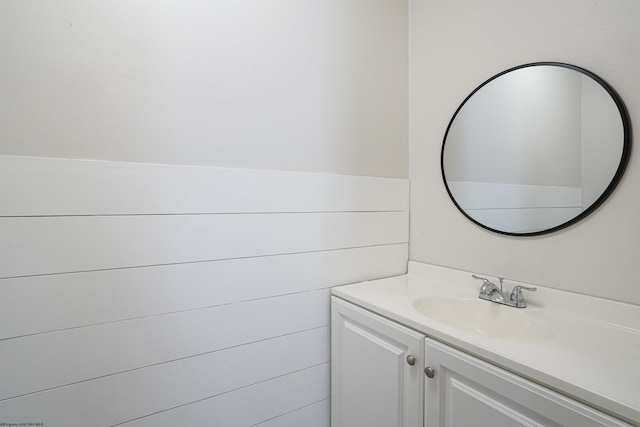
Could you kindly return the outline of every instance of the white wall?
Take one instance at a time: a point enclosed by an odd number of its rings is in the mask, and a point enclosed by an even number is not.
[[[473,224],[460,214],[448,197],[442,182],[439,162],[442,140],[448,122],[462,100],[483,81],[501,71],[525,63],[540,61],[555,61],[575,64],[596,73],[614,87],[625,101],[633,123],[640,123],[640,80],[636,77],[640,63],[640,3],[634,0],[604,1],[599,0],[527,1],[492,0],[480,2],[460,0],[447,1],[413,0],[410,4],[410,77],[411,87],[410,120],[411,232],[410,259],[538,284],[640,304],[640,288],[637,284],[635,266],[640,253],[640,223],[637,218],[640,202],[636,188],[640,184],[639,151],[633,151],[628,170],[617,190],[594,214],[577,224],[554,234],[530,238],[507,237],[489,232]]]
[[[189,0],[185,1],[145,0],[84,1],[6,0],[0,2],[0,52],[4,66],[0,68],[2,135],[0,154],[98,159],[124,161],[313,171],[406,178],[408,174],[407,113],[407,1],[390,0],[347,1],[285,0]]]
[[[329,426],[328,287],[405,272],[408,252],[408,180],[408,161],[407,1],[386,0],[164,1],[0,1],[0,164],[0,301],[0,422],[43,422],[47,425],[144,425]]]

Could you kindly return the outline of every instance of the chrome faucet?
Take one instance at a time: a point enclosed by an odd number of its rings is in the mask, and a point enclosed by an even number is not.
[[[472,274],[473,278],[484,281],[483,282],[480,289],[479,298],[500,304],[518,308],[523,308],[528,307],[523,296],[522,290],[534,291],[538,288],[518,285],[513,288],[508,298],[505,295],[503,289],[503,282],[504,278],[498,278],[500,283],[499,287],[486,278],[477,276]]]

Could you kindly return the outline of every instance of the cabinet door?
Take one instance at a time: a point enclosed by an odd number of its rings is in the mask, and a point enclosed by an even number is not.
[[[415,427],[422,426],[423,378],[422,380],[424,336],[407,328],[332,296],[332,334],[331,413],[332,427]]]
[[[425,377],[425,426],[430,427],[469,427],[473,426],[510,427],[530,426],[559,427],[628,426],[628,425],[580,403],[464,353],[430,339],[425,339],[425,364],[436,372],[431,379]]]

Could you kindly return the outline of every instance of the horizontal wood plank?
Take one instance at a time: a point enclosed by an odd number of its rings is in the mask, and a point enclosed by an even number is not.
[[[281,414],[294,411],[299,408],[329,397],[330,392],[329,388],[330,364],[326,363],[264,382],[208,399],[123,424],[123,427],[146,427],[191,425],[214,426],[251,426],[276,417]],[[308,423],[296,424],[307,427]]]
[[[11,156],[0,156],[0,216],[146,214],[181,214],[204,213],[377,211],[408,211],[409,189],[408,179],[401,179],[341,175],[317,173],[133,163]]]
[[[329,324],[329,290],[322,290],[289,295],[178,313],[43,334],[2,341],[2,363],[0,367],[0,400],[139,368],[280,336]]]
[[[256,424],[250,427],[288,427],[293,426],[316,427],[330,427],[330,399],[327,399],[282,415],[267,421]]]
[[[0,278],[21,276],[166,264],[260,256],[400,243],[408,243],[408,212],[382,212],[378,213],[336,213],[217,215],[54,217],[0,218],[0,234],[2,241],[0,248]]]
[[[220,351],[104,377],[47,391],[0,402],[0,413],[4,419],[43,422],[48,427],[67,427],[106,426],[121,423],[225,393],[318,365],[329,362],[329,327],[324,327],[308,331],[235,347]],[[307,386],[318,387],[321,394],[327,386],[321,378],[319,383]],[[261,397],[266,401],[272,398],[271,394]],[[244,406],[241,411],[247,411],[250,407]],[[322,377],[328,379],[323,372]]]
[[[0,316],[0,340],[20,336],[214,306],[324,288],[359,281],[406,273],[407,243],[329,251],[172,265],[5,279],[0,279],[0,301],[4,301]]]

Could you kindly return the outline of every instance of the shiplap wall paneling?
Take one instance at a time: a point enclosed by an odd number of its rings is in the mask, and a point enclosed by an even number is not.
[[[401,243],[406,243],[408,228],[408,215],[404,212],[333,212],[328,213],[164,215],[102,216],[9,217],[0,218],[0,234],[4,242],[0,248],[0,277],[11,277],[182,263],[229,259]]]
[[[181,420],[205,421],[213,425],[286,425],[291,422],[328,427],[329,287],[406,272],[408,241],[408,182],[404,180],[302,173],[29,158],[0,157],[0,213],[0,297],[7,309],[0,312],[0,422],[43,422],[48,426],[155,425]],[[272,390],[287,389],[280,400]]]
[[[3,202],[0,206],[0,216],[74,215],[171,214],[268,212],[408,211],[408,180],[401,179],[295,172],[131,163],[10,156],[0,156],[0,193]]]
[[[271,420],[279,415],[291,413],[304,407],[310,402],[316,403],[327,399],[330,395],[329,384],[330,366],[328,362],[304,370],[295,372],[244,388],[167,411],[122,424],[127,427],[154,427],[164,425],[245,426],[259,425],[266,420]],[[248,401],[251,403],[251,410],[246,410]],[[284,420],[280,420],[280,425],[285,425]],[[308,426],[307,421],[300,425]],[[272,396],[266,400],[264,396]]]
[[[142,318],[129,321],[113,322],[92,327],[76,328],[4,341],[0,369],[0,400],[113,374],[258,341],[327,325],[329,313],[326,306],[329,296],[329,290],[321,290],[274,297],[217,307]]]
[[[373,277],[386,277],[401,273],[407,256],[406,243],[305,253],[156,266],[0,279],[0,301],[17,302],[4,305],[0,313],[0,339],[15,337],[175,312],[199,309],[324,288],[361,281]],[[29,310],[24,308],[26,300],[29,304]]]
[[[48,426],[108,426],[140,419],[154,414],[176,410],[184,406],[189,413],[188,405],[207,400],[209,401],[190,408],[206,408],[213,398],[225,399],[225,395],[250,386],[267,382],[292,373],[301,373],[329,362],[329,327],[318,328],[199,355],[82,382],[0,402],[0,414],[7,419],[43,422]],[[303,387],[315,388],[318,397],[328,385],[328,378],[322,375],[316,384],[308,383]],[[252,412],[252,408],[246,400],[235,409],[244,412]],[[262,398],[269,402],[272,394],[265,394]],[[317,397],[313,396],[306,404],[313,403]]]
[[[325,427],[330,425],[330,399],[326,399],[301,408],[295,411],[290,412],[257,424],[251,427],[281,427],[294,426],[317,427]]]

